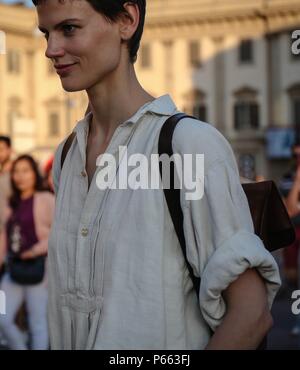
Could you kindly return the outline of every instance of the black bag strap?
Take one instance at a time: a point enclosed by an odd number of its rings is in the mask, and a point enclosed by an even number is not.
[[[62,151],[61,158],[61,171],[64,163],[69,150],[75,137],[75,132],[72,132],[68,137],[64,144]]]
[[[164,188],[164,192],[167,204],[181,248],[192,280],[197,297],[200,289],[200,279],[194,275],[193,270],[187,258],[186,249],[186,245],[183,226],[183,214],[180,201],[180,189],[175,189],[174,182],[174,162],[170,162],[170,189]],[[185,118],[195,118],[182,113],[178,113],[168,118],[161,128],[158,145],[158,155],[166,154],[171,157],[173,154],[172,140],[174,131],[179,121]],[[162,164],[160,161],[159,166],[161,178],[163,182],[162,169]]]
[[[76,135],[77,134],[73,131],[68,137],[64,145],[62,150],[61,161],[61,170],[62,170],[64,162],[66,158],[68,152]],[[91,112],[90,104],[88,104],[87,108],[84,115],[85,116]]]
[[[183,227],[183,215],[180,202],[180,189],[175,189],[174,184],[174,163],[171,161],[170,168],[170,189],[164,189],[165,197],[175,230],[181,246],[182,252],[186,262],[197,296],[200,288],[200,279],[194,276],[192,268],[188,261],[186,253],[186,246]],[[175,128],[181,119],[186,118],[195,118],[182,113],[178,113],[168,118],[161,129],[158,146],[159,155],[166,154],[171,157],[173,154],[172,139]],[[62,170],[66,157],[75,137],[75,133],[73,131],[66,140],[62,150],[61,159],[61,170]],[[162,180],[162,164],[160,161],[159,166],[161,178]]]

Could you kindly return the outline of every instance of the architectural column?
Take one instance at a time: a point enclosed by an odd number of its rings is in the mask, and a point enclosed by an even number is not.
[[[225,74],[224,67],[225,69],[223,46],[223,37],[217,37],[213,39],[215,46],[216,53],[214,59],[214,109],[216,109],[216,119],[215,123],[217,128],[222,132],[225,133],[226,129],[225,114]]]
[[[173,42],[170,40],[166,41],[163,42],[163,43],[165,50],[165,59],[164,63],[165,67],[165,86],[166,92],[172,94],[174,89],[174,80],[173,65],[174,67],[173,60]]]
[[[26,115],[29,118],[34,119],[35,117],[35,104],[36,100],[35,91],[35,68],[34,51],[29,49],[26,53],[26,72],[24,72],[28,75],[26,76],[27,80],[27,99],[28,105]]]

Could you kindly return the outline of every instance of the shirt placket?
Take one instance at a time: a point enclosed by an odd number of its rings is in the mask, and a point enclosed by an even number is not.
[[[96,187],[96,180],[99,169],[96,170],[88,190],[88,181],[85,169],[84,167],[81,171],[81,175],[86,196],[78,229],[76,254],[75,265],[75,288],[83,293],[91,295],[95,294],[93,287],[96,245],[98,237],[100,225],[100,221],[104,210],[107,197],[110,189],[106,189],[101,191]],[[129,128],[127,125],[122,125],[117,128],[105,153],[113,154],[116,159],[116,154],[120,145],[126,145],[130,139],[134,130],[134,126]],[[83,286],[82,281],[89,281],[89,286]],[[97,266],[102,266],[102,260],[100,265],[97,261]],[[85,151],[83,158],[85,164]],[[86,270],[81,267],[86,265]]]

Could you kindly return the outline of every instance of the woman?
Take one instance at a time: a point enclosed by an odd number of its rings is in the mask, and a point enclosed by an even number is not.
[[[237,167],[231,148],[223,136],[211,126],[195,119],[183,119],[174,132],[174,151],[182,156],[186,153],[205,154],[205,192],[202,200],[186,200],[186,189],[182,189],[185,236],[187,243],[187,255],[196,275],[201,277],[201,289],[198,303],[166,204],[162,190],[123,188],[98,189],[102,154],[109,154],[118,161],[126,160],[126,155],[118,149],[127,148],[128,155],[143,154],[148,159],[157,152],[159,132],[166,119],[178,111],[169,95],[155,98],[145,91],[136,78],[134,66],[144,26],[146,0],[34,0],[38,14],[39,28],[45,35],[47,42],[46,56],[53,62],[65,91],[85,90],[88,96],[90,112],[74,128],[75,137],[62,165],[62,153],[65,142],[60,145],[55,156],[53,171],[56,199],[55,217],[49,240],[49,321],[51,349],[153,349],[256,348],[272,324],[269,310],[280,283],[277,265],[254,232],[248,204],[240,184]],[[110,180],[115,179],[114,167],[107,169]],[[134,175],[134,168],[128,168],[128,177]],[[122,179],[126,179],[125,170]]]
[[[22,333],[15,323],[15,315],[25,299],[32,349],[48,349],[47,312],[47,280],[45,268],[45,262],[48,246],[48,237],[54,209],[54,196],[48,192],[42,192],[42,179],[39,173],[37,164],[31,156],[24,155],[17,158],[13,164],[11,173],[12,193],[6,213],[6,232],[1,233],[0,254],[0,266],[7,260],[7,270],[1,283],[1,290],[6,294],[6,315],[0,315],[0,329],[6,336],[9,348],[22,350],[27,348]]]
[[[283,256],[285,277],[292,282],[293,282],[298,289],[300,288],[300,255],[299,251],[300,239],[300,227],[299,223],[300,213],[300,201],[299,203],[300,195],[300,147],[299,143],[293,147],[294,166],[294,170],[292,174],[292,180],[293,180],[291,188],[286,197],[285,201],[288,213],[292,220],[294,224],[296,233],[296,239],[294,243],[289,247],[283,250]],[[291,334],[298,336],[300,335],[300,316],[295,316],[296,322],[291,330]]]

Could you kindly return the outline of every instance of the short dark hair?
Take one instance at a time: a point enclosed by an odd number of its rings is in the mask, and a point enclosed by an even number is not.
[[[4,142],[10,149],[11,146],[11,141],[10,137],[2,135],[0,135],[0,142]]]
[[[108,20],[113,22],[116,21],[121,14],[129,14],[124,7],[124,4],[129,2],[138,5],[140,16],[139,23],[136,31],[128,43],[129,54],[131,63],[135,62],[137,58],[137,54],[139,49],[144,27],[146,11],[146,0],[86,0],[96,11],[100,13]],[[33,4],[36,6],[46,0],[32,0]],[[65,0],[60,0],[58,1],[62,2]]]

